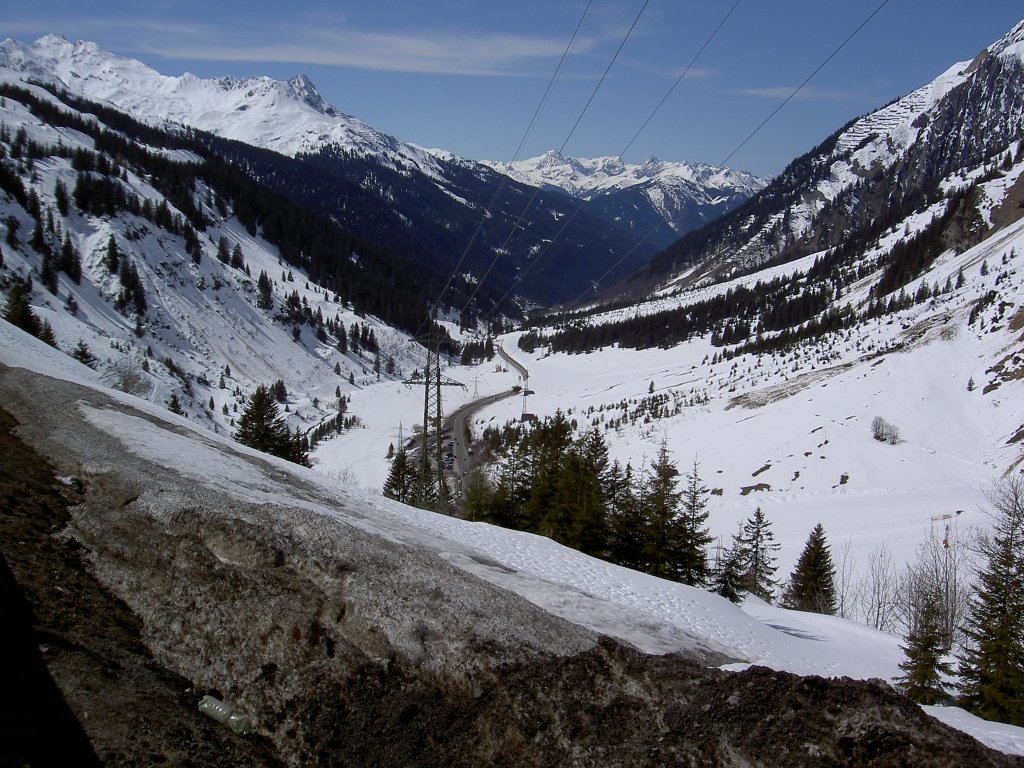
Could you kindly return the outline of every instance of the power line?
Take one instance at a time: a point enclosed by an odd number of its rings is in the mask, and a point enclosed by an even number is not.
[[[798,86],[724,159],[720,165],[724,167],[726,163],[778,113],[791,99],[795,97],[820,70],[846,46],[874,16],[879,13],[890,0],[883,0],[880,4],[836,49],[809,74],[805,80]]]
[[[549,82],[517,147],[512,159],[513,163],[517,158],[533,128],[536,121],[573,47],[577,41],[585,20],[590,10],[593,0],[589,0]],[[503,175],[501,180],[482,216],[473,234],[452,271],[447,281],[439,294],[435,305],[439,305],[480,234],[484,225],[501,193],[510,181],[508,175]],[[423,331],[423,323],[416,335]]]
[[[808,76],[802,83],[798,86],[719,164],[722,168],[748,142],[790,101],[806,86],[808,82],[836,56],[882,9],[890,0],[883,0],[878,7],[855,28]],[[599,284],[630,255],[635,251],[639,244],[647,240],[659,228],[655,226],[646,234],[644,238],[613,265],[595,284]],[[591,291],[587,290],[575,299],[563,312],[570,312]]]
[[[564,150],[581,121],[591,105],[596,95],[644,12],[650,0],[645,0],[641,8],[596,85],[565,139],[557,151],[559,154]],[[532,195],[501,246],[495,251],[495,255],[488,267],[464,305],[463,312],[467,309],[488,276],[507,245],[515,234],[527,213],[540,193],[540,187],[536,187]],[[500,303],[510,294],[514,285],[496,302],[495,307]],[[565,229],[564,225],[551,242],[554,242]],[[575,216],[575,212],[567,219],[567,223]],[[529,266],[522,274],[529,272]]]
[[[742,0],[736,0],[718,24],[712,31],[672,85],[616,157],[619,161],[663,106],[679,84],[689,71],[700,56],[714,39],[738,6]],[[566,220],[555,236],[530,263],[524,271],[520,274],[520,278],[529,272],[536,263],[546,254],[548,250],[558,239],[586,203],[582,198],[572,213]],[[657,231],[658,227],[654,227],[605,272],[597,282],[597,285],[616,269]],[[512,291],[516,285],[512,285],[500,298],[484,318],[487,319]],[[590,291],[585,291],[573,304],[579,301]]]
[[[686,66],[669,89],[632,137],[618,156],[620,160],[670,97],[678,85],[688,73],[696,61],[716,36],[721,28],[740,4],[741,0],[736,1],[705,41],[701,47]]]

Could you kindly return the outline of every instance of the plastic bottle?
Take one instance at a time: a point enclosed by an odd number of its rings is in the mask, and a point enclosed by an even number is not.
[[[247,716],[236,711],[233,706],[210,695],[204,695],[198,706],[200,711],[217,721],[228,726],[232,731],[244,735],[253,733],[251,722]]]

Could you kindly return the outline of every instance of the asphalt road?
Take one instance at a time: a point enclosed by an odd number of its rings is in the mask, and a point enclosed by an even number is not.
[[[529,377],[529,373],[527,369],[513,358],[499,345],[496,349],[499,356],[511,366],[516,369],[525,385]]]
[[[445,427],[451,429],[452,440],[454,441],[454,466],[453,470],[456,483],[456,488],[460,487],[461,480],[471,467],[469,447],[465,438],[467,422],[475,411],[504,399],[516,396],[521,393],[521,388],[514,388],[508,390],[476,399],[462,406],[445,419]],[[496,350],[500,357],[511,366],[516,369],[525,384],[528,379],[529,374],[526,368],[505,352],[499,345]]]

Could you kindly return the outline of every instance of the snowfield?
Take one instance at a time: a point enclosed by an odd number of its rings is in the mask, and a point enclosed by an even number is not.
[[[115,392],[113,396],[167,422],[166,427],[117,410],[80,406],[88,422],[120,440],[128,450],[140,456],[176,468],[189,478],[248,502],[266,502],[303,507],[422,551],[438,553],[453,565],[523,597],[554,614],[595,631],[615,636],[653,654],[682,649],[715,658],[726,657],[729,670],[755,664],[803,674],[893,679],[901,656],[897,638],[844,619],[787,611],[750,598],[741,608],[705,591],[662,580],[593,559],[538,536],[442,516],[402,505],[264,455],[266,471],[260,472],[230,456],[220,445],[247,452],[223,436],[212,434],[145,401]],[[66,356],[4,323],[0,323],[0,363],[99,388],[95,375]],[[943,710],[941,717],[1000,750],[1024,754],[1024,729],[990,723]],[[320,488],[317,497],[295,493],[288,481],[289,476]],[[323,502],[324,497],[344,500],[344,512]]]

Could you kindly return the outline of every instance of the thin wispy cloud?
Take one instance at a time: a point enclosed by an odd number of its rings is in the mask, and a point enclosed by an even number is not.
[[[229,32],[221,26],[165,21],[142,17],[116,19],[83,16],[55,21],[25,21],[4,25],[11,35],[38,34],[40,29],[61,31],[71,39],[100,37],[114,29],[130,41],[131,51],[171,59],[184,59],[231,62],[269,62],[342,67],[373,71],[472,76],[513,76],[534,74],[562,55],[566,41],[558,36],[491,33],[473,29],[449,30],[379,31],[345,27],[342,20],[339,24],[301,23],[275,29],[273,39],[268,39],[265,27],[235,25]],[[603,42],[595,36],[579,38],[574,48],[576,54],[591,51]]]
[[[843,90],[820,88],[812,86],[806,86],[793,98],[806,101],[842,101],[856,99],[861,95],[851,91]],[[759,88],[731,89],[727,93],[738,95],[770,99],[784,99],[792,95],[797,86],[790,85]]]
[[[297,26],[291,29],[280,30],[275,41],[261,41],[247,33],[229,39],[220,32],[185,38],[171,36],[149,37],[145,44],[147,52],[164,57],[217,61],[270,62],[344,67],[371,71],[453,75],[504,76],[527,74],[533,66],[561,56],[565,45],[564,40],[554,37],[508,34],[484,33],[477,30],[370,31],[351,28],[331,30],[320,27]],[[588,50],[598,43],[593,39],[583,39],[577,43],[577,50]]]
[[[264,44],[213,43],[196,45],[183,44],[151,44],[146,47],[149,52],[168,58],[187,58],[214,61],[253,61],[337,66],[376,71],[456,75],[503,75],[522,74],[522,69],[531,63],[559,56],[565,44],[561,41],[507,35],[473,36],[442,35],[431,37],[381,33],[349,33],[332,42],[323,41]]]
[[[19,38],[32,38],[45,33],[57,33],[65,35],[69,40],[83,39],[89,40],[116,32],[131,35],[137,40],[152,36],[182,37],[186,38],[207,36],[209,29],[204,25],[179,21],[162,21],[144,18],[114,18],[80,17],[76,16],[57,19],[35,20],[26,20],[4,23],[4,30],[7,35]]]

